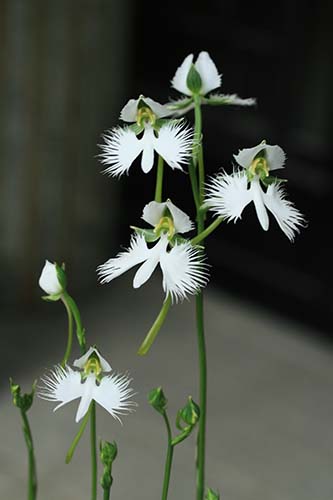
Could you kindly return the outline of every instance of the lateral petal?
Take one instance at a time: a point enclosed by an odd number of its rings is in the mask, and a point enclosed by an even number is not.
[[[107,283],[124,273],[136,265],[146,260],[149,255],[149,250],[143,235],[134,234],[131,239],[130,246],[126,251],[120,253],[114,258],[112,258],[97,268],[99,279],[101,283]]]
[[[199,73],[202,81],[202,86],[200,92],[201,95],[205,95],[212,90],[221,86],[221,76],[219,74],[214,62],[206,51],[201,51],[195,63],[195,67]]]
[[[243,171],[237,171],[230,175],[224,172],[223,172],[212,178],[207,187],[205,200],[213,212],[229,221],[236,221],[241,218],[241,215],[245,207],[252,201],[252,197],[247,185],[248,183],[246,175]]]
[[[178,169],[182,170],[181,163],[187,163],[191,155],[193,144],[193,130],[185,127],[182,123],[170,122],[160,128],[158,137],[155,138],[154,145],[156,151],[166,162],[172,169]]]
[[[289,240],[293,242],[295,237],[296,232],[300,232],[300,227],[305,226],[305,219],[299,210],[295,208],[294,204],[285,198],[286,194],[281,183],[269,185],[266,193],[263,194],[264,202],[267,207],[274,216],[281,230],[285,233]]]
[[[120,176],[125,173],[127,173],[133,162],[142,151],[143,145],[139,139],[138,139],[133,131],[128,128],[116,128],[109,131],[103,136],[105,144],[100,145],[103,152],[100,156],[102,165],[108,165],[104,172],[115,177]]]
[[[178,68],[171,82],[172,87],[184,94],[190,96],[192,95],[190,91],[187,86],[187,78],[193,59],[193,54],[189,54],[184,60],[182,64]]]
[[[189,242],[187,243],[178,244],[172,248],[170,252],[164,252],[160,258],[160,264],[163,275],[163,288],[167,297],[170,293],[173,301],[177,302],[184,299],[189,294],[195,294],[199,289],[207,284],[208,278],[207,265],[201,252]]]

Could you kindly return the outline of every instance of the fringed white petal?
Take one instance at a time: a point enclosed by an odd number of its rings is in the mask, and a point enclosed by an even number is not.
[[[269,219],[266,208],[265,209],[264,196],[265,194],[260,185],[259,177],[257,177],[251,182],[250,189],[251,196],[254,203],[257,216],[262,228],[267,231],[269,227]]]
[[[210,183],[207,187],[206,196],[205,200],[208,204],[211,210],[228,221],[232,221],[236,222],[241,216],[244,209],[252,200],[252,196],[249,189],[247,187],[248,182],[245,173],[238,171],[230,175],[224,172],[211,179]]]
[[[237,155],[233,155],[237,163],[244,168],[248,168],[251,164],[256,155],[261,151],[265,150],[268,162],[269,170],[273,170],[278,169],[283,167],[286,159],[286,155],[280,146],[276,145],[269,145],[264,143],[264,142],[254,147],[242,149]]]
[[[188,215],[173,204],[170,199],[165,202],[161,203],[154,201],[147,204],[144,208],[142,218],[145,221],[155,227],[163,216],[166,208],[168,208],[172,216],[176,232],[177,233],[185,233],[193,229],[194,226]]]
[[[199,72],[202,82],[202,86],[200,92],[201,95],[205,95],[212,90],[213,90],[221,86],[221,75],[219,75],[218,71],[213,61],[209,55],[207,51],[201,51],[195,63],[195,69]]]
[[[114,258],[109,259],[108,261],[98,267],[97,270],[101,283],[107,283],[130,269],[136,265],[146,260],[149,256],[149,250],[143,235],[134,234],[131,239],[130,246],[126,251],[120,253]]]
[[[39,389],[37,393],[40,398],[50,401],[56,401],[61,403],[53,409],[55,411],[62,406],[82,396],[83,391],[80,373],[73,370],[68,366],[63,367],[58,364],[54,369],[50,371],[50,374],[44,376],[41,380],[43,384]]]
[[[198,292],[200,288],[205,286],[209,280],[207,266],[201,251],[194,247],[189,242],[178,244],[169,251],[161,255],[160,260],[160,264],[163,275],[163,288],[166,293],[166,296],[170,295],[173,301],[177,302],[184,299],[189,294],[194,294]]]
[[[252,106],[256,104],[256,99],[254,98],[242,98],[240,97],[236,94],[222,94],[216,93],[218,94],[211,94],[209,97],[208,101],[212,103],[229,105],[250,106]]]
[[[171,82],[172,87],[184,94],[189,96],[193,93],[188,89],[187,84],[187,78],[193,59],[193,54],[189,54],[184,60],[180,67],[177,70]]]
[[[286,194],[281,183],[269,185],[266,193],[264,195],[264,203],[274,216],[280,227],[290,241],[293,241],[295,237],[295,233],[300,231],[300,227],[305,226],[305,220],[303,215],[295,207],[293,203],[285,199]]]
[[[90,356],[94,353],[95,353],[98,358],[103,372],[107,372],[111,371],[111,367],[109,363],[102,357],[98,350],[94,347],[90,347],[86,353],[82,356],[74,361],[73,365],[78,368],[83,369]]]
[[[173,169],[182,169],[181,164],[183,163],[187,163],[191,155],[193,144],[193,129],[187,128],[181,123],[170,122],[161,127],[157,138],[155,138],[155,150],[166,162]]]
[[[113,374],[103,377],[99,385],[95,385],[93,389],[93,399],[107,411],[116,419],[121,422],[120,416],[133,411],[133,408],[138,405],[129,399],[135,394],[129,386],[131,381],[126,375]]]
[[[100,145],[103,152],[100,156],[102,165],[109,165],[103,172],[116,177],[128,172],[133,162],[141,152],[143,148],[143,143],[138,139],[133,131],[128,128],[115,128],[103,135],[105,144]]]

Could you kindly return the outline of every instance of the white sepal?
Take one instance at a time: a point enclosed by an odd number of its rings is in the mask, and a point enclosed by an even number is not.
[[[165,202],[161,203],[154,201],[147,204],[144,208],[142,216],[142,219],[149,224],[155,227],[163,216],[166,208],[168,208],[172,216],[175,228],[176,233],[185,233],[193,229],[194,227],[193,223],[190,219],[188,215],[173,204],[170,199]]]
[[[73,366],[77,367],[78,368],[83,369],[90,356],[94,353],[95,353],[98,358],[103,372],[107,372],[111,371],[111,367],[109,363],[102,357],[98,350],[94,347],[90,347],[86,353],[82,356],[74,361]]]
[[[276,145],[269,145],[263,142],[258,145],[254,147],[250,148],[246,148],[239,151],[238,155],[233,155],[237,163],[244,168],[249,168],[252,162],[258,153],[264,150],[267,158],[269,170],[274,170],[279,169],[283,167],[286,160],[286,156],[283,150],[280,146]]]
[[[59,281],[57,272],[56,265],[46,260],[39,279],[39,285],[48,295],[53,295],[61,293],[63,289]]]
[[[153,112],[157,118],[163,118],[171,115],[173,113],[168,109],[167,105],[163,105],[159,103],[148,97],[142,95],[137,99],[130,99],[127,103],[122,109],[120,115],[120,120],[131,123],[132,122],[136,122],[137,118],[138,104],[140,100],[144,101],[149,107]]]
[[[256,99],[254,98],[242,98],[240,97],[236,94],[223,94],[215,93],[217,94],[212,94],[204,101],[208,104],[214,104],[218,105],[221,104],[228,105],[251,106],[256,105]]]

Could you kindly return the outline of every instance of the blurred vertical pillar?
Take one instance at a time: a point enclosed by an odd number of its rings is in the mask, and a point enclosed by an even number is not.
[[[76,0],[69,2],[65,0],[50,1],[40,0],[2,0],[1,5],[0,25],[2,40],[0,51],[1,82],[0,86],[1,112],[0,222],[1,226],[0,249],[1,269],[0,302],[29,304],[34,296],[39,296],[37,281],[44,259],[67,262],[71,278],[80,289],[88,288],[96,281],[95,268],[105,257],[105,250],[115,228],[118,210],[117,183],[100,175],[101,167],[96,157],[101,132],[115,124],[126,93],[128,51],[130,39],[130,0]]]

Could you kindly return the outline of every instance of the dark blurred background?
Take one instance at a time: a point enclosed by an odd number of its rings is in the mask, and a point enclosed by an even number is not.
[[[263,9],[260,2],[144,2],[100,0],[52,1],[1,0],[0,24],[1,166],[0,180],[1,226],[1,304],[5,311],[31,311],[41,306],[36,282],[45,258],[66,262],[70,272],[72,289],[83,299],[97,292],[95,268],[129,241],[129,224],[139,224],[143,205],[152,199],[155,174],[143,175],[137,163],[120,181],[100,175],[101,167],[96,157],[102,132],[118,124],[119,112],[128,99],[142,93],[161,102],[178,95],[168,84],[187,53],[208,50],[223,76],[222,92],[258,98],[257,108],[204,108],[204,133],[207,173],[212,174],[220,168],[231,169],[232,154],[245,147],[250,147],[265,139],[268,143],[281,145],[288,155],[286,172],[288,196],[306,216],[309,224],[291,245],[272,219],[269,234],[262,231],[251,207],[247,208],[242,221],[224,227],[209,242],[209,260],[213,267],[213,285],[316,327],[325,334],[330,331],[332,277],[330,231],[330,201],[332,194],[331,144],[332,124],[332,101],[330,97],[333,82],[331,21],[332,3],[276,2]],[[188,177],[167,169],[164,194],[193,216]]]

